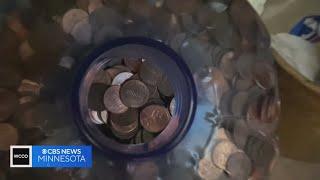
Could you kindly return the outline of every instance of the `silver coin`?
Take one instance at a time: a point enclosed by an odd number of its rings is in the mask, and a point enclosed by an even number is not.
[[[113,113],[118,114],[126,112],[128,109],[128,107],[123,104],[120,98],[120,86],[111,86],[111,87],[107,89],[104,95],[104,104],[107,110]]]
[[[98,114],[100,112],[96,111],[90,111],[91,122],[93,122],[95,124],[100,124],[98,125],[103,124],[105,123],[100,119],[100,118]]]
[[[226,168],[227,162],[231,154],[235,153],[235,152],[239,151],[235,145],[230,141],[225,140],[221,140],[223,141],[219,141],[214,147],[211,156],[211,158],[214,164],[221,169],[226,170]]]
[[[230,176],[235,179],[240,180],[248,180],[249,177],[251,173],[252,169],[251,161],[248,157],[244,152],[237,152],[230,155],[230,156],[227,163],[227,170]]]
[[[76,41],[80,44],[83,45],[87,45],[91,43],[92,37],[92,31],[90,23],[89,25],[89,20],[87,17],[76,24],[75,25],[71,32],[71,34]]]
[[[112,82],[112,85],[122,85],[126,80],[130,79],[133,75],[132,73],[128,72],[124,72],[120,73],[116,76],[115,77]]]
[[[60,66],[67,69],[71,69],[75,62],[75,59],[72,57],[68,56],[64,56],[60,59],[59,66]]]
[[[120,96],[124,104],[129,107],[137,108],[142,106],[148,101],[149,95],[149,90],[147,86],[142,82],[138,80],[130,80],[126,82],[125,82],[121,88],[120,92]]]
[[[75,26],[77,24],[84,19],[88,17],[88,13],[81,9],[71,9],[65,13],[62,19],[62,27],[64,31],[64,32],[68,33],[72,33],[71,32]]]
[[[171,101],[169,106],[170,114],[173,115],[176,109],[176,101],[174,97]]]

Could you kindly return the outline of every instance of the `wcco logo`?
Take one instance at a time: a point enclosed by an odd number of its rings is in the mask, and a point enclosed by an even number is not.
[[[32,146],[10,146],[10,167],[32,167]]]

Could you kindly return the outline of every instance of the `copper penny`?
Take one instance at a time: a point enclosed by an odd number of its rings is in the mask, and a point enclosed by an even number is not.
[[[120,73],[114,77],[113,82],[112,80],[112,85],[119,85],[123,84],[126,80],[130,79],[133,75],[132,73],[128,72],[123,72],[121,73]]]
[[[5,89],[1,89],[0,87],[0,122],[7,120],[16,110],[18,106],[19,102],[18,98],[16,94],[9,91]]]
[[[147,86],[149,90],[149,99],[156,99],[160,98],[160,94],[159,94],[157,86],[147,85]]]
[[[111,79],[112,81],[110,74],[106,71],[99,71],[96,75],[94,81],[92,82],[97,83],[101,83],[107,85],[111,85]]]
[[[251,134],[248,138],[248,140],[244,150],[245,152],[253,162],[253,166],[257,168],[259,167],[262,168],[266,168],[267,171],[274,160],[274,159],[277,154],[277,150],[275,148],[274,144],[265,137],[260,134]]]
[[[229,174],[232,178],[239,180],[248,180],[249,177],[251,173],[252,169],[251,161],[248,157],[244,152],[237,152],[235,153],[234,153],[228,158],[227,165],[226,167]]]
[[[103,100],[105,92],[106,91],[108,86],[104,84],[99,83],[96,83],[92,84],[89,90],[88,99],[88,105],[90,109],[100,111],[105,109],[105,107],[103,103]]]
[[[173,96],[174,92],[170,82],[167,76],[165,75],[164,74],[158,84],[158,89],[161,94],[167,97],[169,97]]]
[[[6,151],[10,149],[10,145],[14,145],[18,143],[18,132],[16,128],[11,125],[7,123],[0,123],[0,150],[2,151]]]
[[[122,101],[126,106],[136,108],[143,106],[148,100],[149,96],[149,90],[147,86],[142,82],[138,80],[130,80],[126,82],[125,82],[121,88],[120,91],[120,96]]]
[[[215,165],[221,169],[226,170],[227,162],[231,154],[235,153],[235,152],[239,151],[235,145],[230,141],[226,140],[221,140],[223,141],[219,141],[213,148],[212,154],[211,155],[211,159]]]
[[[113,113],[118,114],[126,112],[128,109],[128,107],[123,104],[120,98],[120,86],[111,86],[111,87],[107,89],[104,95],[103,101],[104,99],[104,104],[107,110]]]
[[[125,66],[127,66],[132,72],[137,73],[139,70],[142,63],[142,61],[140,60],[131,59],[125,58],[124,61]]]
[[[113,68],[109,68],[104,71],[109,75],[111,79],[115,79],[113,78],[117,76],[116,75],[120,74],[118,73],[127,72],[123,69],[117,68],[115,67],[111,67]]]
[[[169,111],[164,107],[159,105],[150,105],[143,109],[140,114],[140,121],[143,127],[148,131],[153,133],[157,133],[161,131],[166,127],[169,122],[171,118]]]
[[[110,119],[112,123],[118,126],[128,126],[138,121],[139,115],[138,111],[137,109],[129,108],[125,113],[119,114],[112,114],[110,115]]]
[[[141,80],[147,84],[152,85],[154,86],[158,84],[158,83],[161,79],[162,78],[162,74],[160,70],[149,62],[150,61],[146,61],[142,63],[139,73]]]

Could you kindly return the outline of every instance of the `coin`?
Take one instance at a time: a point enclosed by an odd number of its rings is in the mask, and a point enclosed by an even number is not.
[[[42,87],[41,85],[36,82],[26,79],[23,79],[18,89],[16,90],[21,94],[30,94],[28,93],[38,96],[40,95],[40,91]]]
[[[89,3],[88,8],[88,12],[91,13],[95,11],[96,9],[101,8],[104,6],[102,0],[90,0]]]
[[[182,3],[178,0],[172,0],[168,1],[165,1],[165,3],[169,10],[176,14],[192,13],[193,12],[197,9],[200,5],[201,4],[199,0],[186,0]]]
[[[121,114],[111,114],[110,117],[112,123],[117,126],[121,126],[122,127],[131,125],[137,121],[138,121],[139,115],[138,110],[136,109],[130,108],[125,112]]]
[[[8,119],[16,110],[18,106],[18,99],[17,95],[5,89],[0,88],[0,122],[2,122]]]
[[[92,30],[93,34],[97,33],[102,27],[107,26],[113,26],[117,27],[120,26],[123,21],[123,18],[118,13],[115,9],[108,7],[104,6],[100,8],[99,8],[92,12],[89,16],[89,21],[92,27]]]
[[[174,92],[171,85],[170,81],[169,81],[167,76],[165,75],[164,74],[158,84],[158,89],[161,94],[167,97],[169,97],[173,96]]]
[[[254,79],[257,85],[261,88],[265,90],[271,89],[275,85],[276,79],[274,70],[270,63],[259,61],[254,64],[253,75],[254,73]]]
[[[149,85],[147,85],[149,92],[149,99],[159,99],[160,98],[160,94],[159,94],[157,86]]]
[[[109,116],[105,113],[104,112],[105,117],[103,120],[102,118],[99,111],[92,111],[94,110],[90,111],[91,119],[94,124],[99,124],[97,125],[103,124],[107,124],[107,116]],[[103,111],[106,112],[108,111]]]
[[[60,66],[66,69],[71,69],[75,62],[75,59],[73,57],[69,56],[64,56],[60,59],[59,66]]]
[[[30,45],[28,41],[25,41],[21,43],[19,47],[19,54],[22,60],[24,60],[24,61],[31,57],[35,54],[35,52]]]
[[[91,43],[92,39],[92,31],[90,23],[89,25],[89,21],[88,17],[83,19],[82,20],[75,24],[73,28],[70,33],[76,41],[77,42],[82,45],[87,45]]]
[[[248,137],[250,133],[250,130],[245,120],[240,119],[236,121],[233,128],[233,136],[234,142],[238,147],[242,149],[244,148]]]
[[[123,104],[120,98],[120,93],[119,95],[120,90],[120,86],[111,86],[111,87],[107,89],[104,95],[103,101],[104,99],[104,104],[107,110],[113,113],[118,114],[126,112],[128,109],[128,107]]]
[[[10,145],[14,145],[18,143],[18,132],[16,128],[11,125],[7,123],[0,123],[0,149],[1,151],[5,151],[9,150],[10,146]]]
[[[169,122],[171,118],[169,111],[166,108],[162,106],[156,105],[151,105],[146,107],[141,111],[140,116],[140,120],[141,124],[148,132],[157,133],[161,131],[166,127]]]
[[[242,91],[244,92],[238,92],[237,95],[236,93],[232,99],[231,107],[231,111],[233,114],[233,115],[238,117],[243,115],[245,108],[246,105],[248,101],[248,92]]]
[[[133,74],[129,72],[123,72],[121,73],[120,73],[114,77],[113,82],[112,80],[112,85],[121,85],[127,80],[133,76]]]
[[[105,107],[103,103],[103,99],[106,91],[107,89],[107,85],[99,83],[93,83],[90,87],[89,93],[88,96],[88,107],[92,110],[101,111],[105,109]]]
[[[176,102],[175,98],[173,98],[170,103],[169,108],[169,110],[171,114],[172,116],[176,110]]]
[[[211,154],[211,159],[215,165],[221,169],[226,170],[226,168],[227,162],[231,154],[232,154],[238,151],[238,150],[234,144],[230,141],[226,140],[221,140],[223,141],[220,141],[215,145]]]
[[[142,82],[138,80],[130,80],[126,82],[125,82],[121,88],[120,91],[120,95],[121,99],[126,106],[136,108],[143,106],[148,100],[149,96],[149,91],[147,86]]]
[[[132,138],[136,135],[138,129],[138,125],[136,126],[132,129],[132,131],[124,133],[118,132],[120,131],[115,130],[113,126],[111,127],[111,131],[112,131],[114,136],[115,136],[121,140],[128,140]]]
[[[114,77],[118,74],[122,72],[127,72],[125,70],[113,67],[111,68],[109,68],[104,71],[109,75],[111,79],[109,80],[112,81],[110,80],[115,78]]]
[[[204,158],[199,161],[199,166],[197,171],[199,175],[202,179],[209,180],[216,180],[214,179],[222,180],[222,177],[226,177],[226,176],[223,170],[215,166],[210,159],[208,159]]]
[[[111,77],[109,73],[107,72],[109,71],[99,71],[95,76],[95,78],[93,82],[94,83],[99,83],[107,85],[110,85],[111,83]]]
[[[249,177],[251,173],[252,169],[251,161],[248,157],[244,152],[238,152],[231,154],[229,158],[228,159],[226,168],[232,178],[239,180],[248,180]]]
[[[218,140],[226,140],[230,141],[231,137],[231,136],[228,131],[225,130],[225,128],[221,128],[217,129],[216,133],[215,137],[216,136],[215,138]]]
[[[137,73],[139,70],[142,63],[142,61],[140,60],[131,59],[125,58],[124,60],[124,64],[133,72]]]
[[[69,9],[64,15],[62,19],[62,27],[64,31],[64,32],[68,33],[72,33],[71,32],[75,26],[77,24],[84,19],[88,17],[88,13],[81,9]]]
[[[266,169],[267,170],[269,169],[269,165],[273,162],[275,157],[277,154],[277,152],[273,144],[265,137],[259,134],[251,134],[248,138],[247,143],[244,149],[245,152],[249,157],[252,161],[255,168],[261,167]]]
[[[219,67],[222,72],[227,79],[231,80],[234,76],[236,72],[234,65],[233,59],[235,55],[234,56],[234,52],[230,51],[228,52],[226,52],[222,57],[219,64]]]
[[[162,74],[159,69],[150,63],[150,62],[147,61],[142,63],[139,73],[139,75],[142,81],[146,83],[146,84],[153,85],[153,86],[157,85],[160,80],[162,76]]]

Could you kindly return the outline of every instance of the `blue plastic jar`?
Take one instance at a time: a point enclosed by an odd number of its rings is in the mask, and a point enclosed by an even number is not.
[[[76,79],[74,83],[72,95],[72,101],[75,121],[84,137],[94,145],[105,153],[123,155],[144,157],[160,153],[166,152],[176,146],[183,138],[191,126],[196,108],[196,90],[192,75],[186,64],[172,49],[160,42],[148,38],[140,37],[128,37],[126,38],[120,38],[109,42],[95,49],[83,62],[79,67]],[[171,120],[167,127],[154,139],[148,143],[132,145],[122,144],[108,137],[90,120],[88,104],[88,94],[94,78],[99,71],[111,66],[118,60],[127,57],[133,59],[141,58],[146,59],[159,68],[162,72],[168,76],[171,85],[175,93],[176,107]]]

